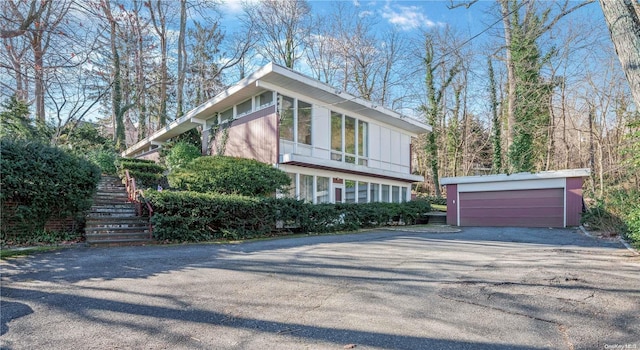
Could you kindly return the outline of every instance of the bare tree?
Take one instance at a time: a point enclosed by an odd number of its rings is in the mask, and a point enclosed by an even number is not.
[[[168,72],[167,62],[168,58],[167,48],[168,42],[168,15],[170,2],[166,2],[159,0],[150,0],[145,4],[149,10],[149,12],[153,26],[160,42],[160,52],[161,56],[160,67],[160,74],[159,107],[158,126],[162,127],[167,124],[167,108]]]
[[[637,1],[631,0],[599,0],[601,6],[619,59],[626,77],[629,82],[636,106],[640,106],[640,5]]]
[[[177,104],[176,119],[183,115],[183,92],[185,81],[187,61],[187,52],[185,44],[187,15],[187,0],[180,0],[180,19],[178,43],[177,73],[178,75],[176,96],[177,94]]]
[[[26,2],[17,2],[14,0],[7,0],[2,2],[2,13],[0,16],[0,38],[12,38],[20,36],[26,33],[35,22],[38,22],[43,14],[51,4],[52,0],[30,0],[27,12],[19,5],[26,4]]]
[[[259,52],[265,57],[276,63],[289,68],[294,68],[296,61],[302,56],[305,45],[305,40],[309,37],[311,21],[311,9],[306,0],[268,0],[251,5],[245,3],[245,26],[254,28],[254,34],[260,38]]]

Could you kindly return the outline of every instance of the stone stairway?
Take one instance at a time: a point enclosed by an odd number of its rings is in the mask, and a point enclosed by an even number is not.
[[[98,189],[94,198],[94,202],[86,219],[85,235],[87,243],[91,245],[138,245],[152,243],[153,239],[150,238],[148,218],[136,216],[136,204],[128,201],[126,189],[119,177],[107,176],[103,175],[98,185]]]

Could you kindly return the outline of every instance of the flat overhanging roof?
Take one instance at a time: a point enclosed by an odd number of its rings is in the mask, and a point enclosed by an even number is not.
[[[473,176],[455,177],[448,177],[440,179],[440,185],[482,183],[496,182],[519,181],[529,180],[550,179],[558,178],[585,177],[589,177],[592,171],[588,168],[582,168],[580,169],[572,169],[552,171],[547,171],[536,173],[531,173],[527,172],[523,173],[488,175]]]
[[[121,154],[125,157],[132,156],[146,150],[152,145],[163,143],[187,131],[209,122],[216,118],[216,114],[265,90],[274,90],[285,89],[296,92],[320,102],[320,106],[328,108],[337,108],[367,117],[385,124],[391,125],[416,135],[431,131],[431,127],[413,118],[407,117],[383,107],[377,106],[373,103],[340,91],[326,84],[284,67],[271,63],[264,66],[244,79],[207,101],[143,140],[131,146]]]

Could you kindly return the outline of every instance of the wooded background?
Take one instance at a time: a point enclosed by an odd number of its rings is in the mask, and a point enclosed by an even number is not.
[[[409,34],[401,28],[379,31],[379,17],[363,16],[351,2],[334,2],[330,11],[321,15],[311,11],[314,2],[286,0],[245,3],[238,25],[232,31],[222,27],[219,3],[201,0],[158,1],[154,0],[0,0],[0,37],[4,49],[0,50],[0,90],[3,102],[3,118],[16,115],[49,124],[53,131],[49,136],[52,143],[64,145],[82,121],[93,121],[112,134],[116,150],[121,150],[154,132],[268,61],[295,69],[351,94],[433,125],[433,132],[416,141],[417,169],[427,180],[415,189],[440,197],[439,177],[591,167],[594,173],[587,186],[590,198],[601,198],[611,189],[640,189],[640,117],[638,111],[640,62],[640,8],[636,1],[616,0],[598,3],[572,1],[496,0],[488,10],[494,20],[476,35],[461,34],[461,29],[444,25]],[[474,6],[475,1],[450,1],[450,8]],[[4,135],[17,132],[5,127]]]

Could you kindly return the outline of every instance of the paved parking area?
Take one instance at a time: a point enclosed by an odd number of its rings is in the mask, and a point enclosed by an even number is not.
[[[640,258],[618,243],[587,237],[572,229],[466,228],[457,233],[378,231],[347,235],[302,237],[235,244],[100,248],[78,248],[33,255],[1,262],[1,326],[0,345],[5,349],[447,349],[587,349],[640,348]]]

